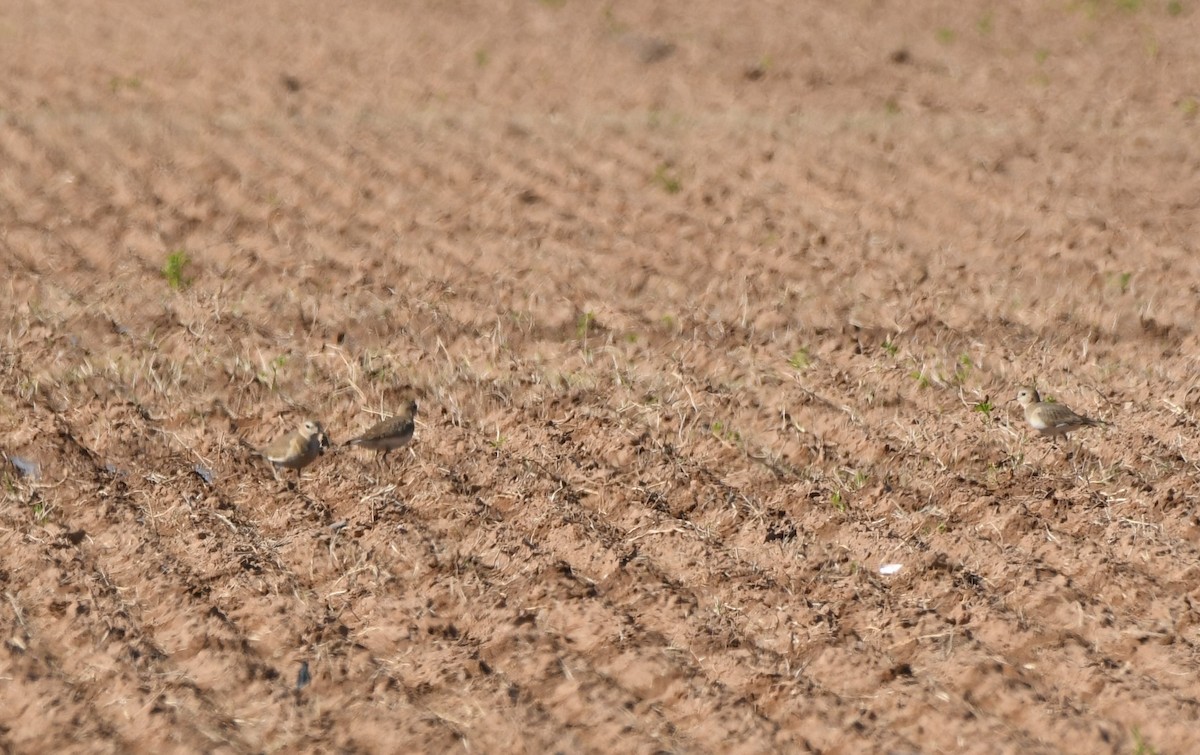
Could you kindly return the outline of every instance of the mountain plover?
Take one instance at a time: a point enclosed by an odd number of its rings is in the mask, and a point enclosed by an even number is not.
[[[1070,433],[1088,426],[1101,426],[1106,423],[1078,414],[1064,404],[1053,402],[1043,402],[1036,388],[1027,387],[1019,389],[1016,399],[1024,409],[1025,418],[1029,425],[1041,435],[1048,437],[1066,436]]]
[[[346,442],[345,446],[356,446],[382,453],[380,459],[380,463],[384,462],[388,453],[408,444],[413,437],[415,429],[415,418],[417,411],[416,400],[410,399],[404,402],[400,410],[395,416],[380,421],[358,436]]]
[[[329,444],[329,438],[318,421],[306,420],[294,431],[277,439],[259,452],[277,468],[293,469],[297,472],[297,482],[300,477],[300,470],[317,459]]]

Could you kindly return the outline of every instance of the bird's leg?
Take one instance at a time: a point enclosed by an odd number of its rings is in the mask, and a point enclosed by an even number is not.
[[[1079,467],[1077,463],[1077,456],[1076,449],[1072,447],[1069,457],[1071,460],[1072,473],[1078,477],[1080,473],[1079,472]]]
[[[1042,455],[1039,459],[1039,464],[1045,461],[1047,457],[1052,451],[1056,450],[1056,444],[1053,438],[1051,438],[1051,446],[1046,448],[1045,449]]]

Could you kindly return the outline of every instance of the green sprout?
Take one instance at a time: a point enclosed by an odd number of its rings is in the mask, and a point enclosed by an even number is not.
[[[596,322],[595,313],[588,311],[581,314],[577,319],[576,328],[577,336],[582,340],[586,340],[590,331]]]
[[[185,250],[179,249],[169,254],[162,270],[163,275],[172,290],[180,290],[190,285],[191,279],[185,276],[184,271],[190,262],[190,258]]]
[[[801,347],[792,354],[788,361],[791,366],[797,370],[803,370],[809,367],[811,363],[811,357],[806,347]]]
[[[1146,741],[1139,728],[1135,726],[1131,731],[1131,735],[1134,742],[1133,755],[1158,755],[1158,750]]]
[[[968,353],[964,353],[959,356],[958,362],[955,368],[954,377],[955,382],[959,384],[964,383],[969,375],[974,365]]]
[[[720,420],[715,420],[710,425],[710,432],[719,439],[735,445],[740,445],[742,440],[739,432],[729,427]]]
[[[667,164],[661,164],[656,169],[653,178],[653,180],[665,189],[670,194],[678,194],[682,189],[682,184],[680,179],[670,168]]]

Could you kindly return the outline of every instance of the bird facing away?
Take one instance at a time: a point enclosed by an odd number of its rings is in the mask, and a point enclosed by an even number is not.
[[[299,481],[300,470],[314,461],[322,454],[329,443],[329,438],[318,421],[306,420],[294,431],[277,439],[261,451],[262,455],[277,468],[285,468],[295,470]]]
[[[415,429],[415,417],[417,413],[417,402],[410,398],[393,417],[382,420],[369,428],[362,434],[346,442],[345,446],[356,446],[382,453],[380,460],[382,464],[389,452],[407,445],[412,439]]]
[[[1048,437],[1066,436],[1070,433],[1087,426],[1101,426],[1105,423],[1078,414],[1064,404],[1052,402],[1043,402],[1036,388],[1026,387],[1019,390],[1017,394],[1017,400],[1024,409],[1025,418],[1029,425],[1041,435]]]

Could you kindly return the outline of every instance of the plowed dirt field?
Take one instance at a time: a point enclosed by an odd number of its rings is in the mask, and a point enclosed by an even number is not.
[[[1200,61],[1196,2],[1155,0],[589,3],[576,0],[285,2],[5,0],[0,11],[0,751],[57,752],[1187,753],[1200,751],[1200,337]],[[254,450],[312,417],[340,444],[395,409],[408,386],[420,396],[415,442],[386,459],[337,445],[301,474],[276,477]],[[1034,380],[1044,394],[1109,423],[1054,443],[1025,427],[1014,393]]]

